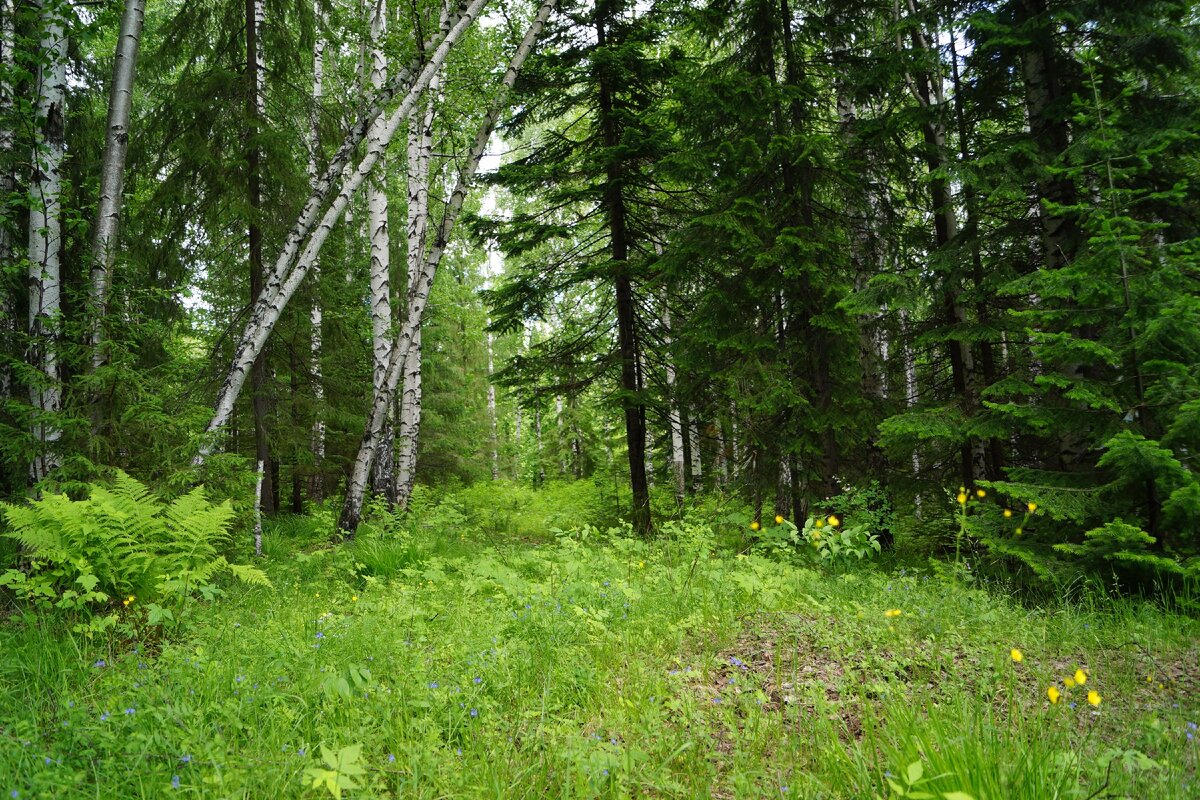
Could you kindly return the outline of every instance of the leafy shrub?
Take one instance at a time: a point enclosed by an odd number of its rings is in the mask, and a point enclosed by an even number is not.
[[[120,471],[110,485],[90,484],[86,499],[72,500],[66,495],[49,493],[25,506],[0,504],[11,530],[3,535],[20,543],[28,562],[27,572],[11,568],[0,575],[0,584],[9,588],[22,600],[65,609],[91,610],[125,598],[127,602],[162,601],[179,608],[197,591],[211,593],[216,576],[225,572],[246,583],[270,586],[265,574],[254,567],[229,563],[220,551],[229,544],[229,524],[234,514],[229,502],[210,505],[201,486],[169,503],[153,495],[145,485]],[[159,619],[174,617],[155,604]]]

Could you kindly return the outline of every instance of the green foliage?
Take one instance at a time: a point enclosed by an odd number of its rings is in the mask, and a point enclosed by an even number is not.
[[[0,630],[0,727],[23,746],[0,747],[0,777],[23,797],[89,793],[138,799],[183,793],[285,798],[422,794],[474,798],[497,786],[512,795],[632,796],[648,789],[670,796],[837,797],[910,796],[1082,800],[1103,787],[1117,797],[1149,792],[1166,800],[1189,800],[1197,771],[1188,724],[1200,710],[1186,680],[1197,623],[1148,604],[1090,594],[1029,609],[998,593],[910,565],[832,569],[812,558],[808,567],[723,547],[716,532],[722,521],[691,517],[662,523],[658,538],[636,539],[627,529],[584,529],[531,543],[470,530],[450,548],[440,530],[418,529],[411,536],[423,555],[384,580],[367,581],[352,568],[360,542],[312,552],[316,524],[297,518],[267,529],[282,549],[266,563],[277,592],[237,592],[195,611],[185,638],[71,637],[58,616],[15,615]],[[1089,681],[1049,705],[1045,689],[1079,666]],[[1093,687],[1104,696],[1094,709],[1083,698]],[[300,554],[323,568],[297,572]]]
[[[111,484],[91,484],[85,499],[73,500],[66,495],[48,493],[24,506],[0,504],[10,530],[3,535],[20,543],[28,570],[7,570],[0,581],[24,601],[70,610],[101,611],[122,600],[126,608],[156,600],[169,605],[147,605],[153,624],[176,621],[170,608],[179,609],[197,592],[212,595],[216,577],[223,572],[246,584],[270,587],[266,574],[257,568],[229,562],[222,553],[230,544],[229,527],[233,514],[230,503],[210,504],[200,486],[168,503],[152,494],[147,487],[119,470]]]

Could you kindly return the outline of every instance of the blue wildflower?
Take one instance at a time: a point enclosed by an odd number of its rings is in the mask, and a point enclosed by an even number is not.
[[[299,748],[296,753],[300,756],[304,756],[306,752],[304,748]]]
[[[476,677],[473,679],[473,683],[478,684],[479,684],[483,681],[481,677]]]
[[[388,762],[390,763],[394,763],[395,761],[395,755],[393,754],[389,754],[388,757]]]
[[[100,716],[100,721],[106,721],[108,720],[110,715],[106,712],[103,712]]]
[[[186,754],[180,758],[180,762],[186,764],[192,762],[192,757],[190,754]]]
[[[434,689],[435,689],[439,688],[439,684],[435,681],[429,683],[429,688]]]
[[[315,638],[318,639],[323,639],[325,636],[324,632],[320,631],[316,633]]]
[[[127,715],[132,715],[135,713],[136,709],[134,707],[130,707],[125,709],[124,713]]]
[[[180,775],[174,775],[171,781],[171,785],[173,789],[180,789]]]
[[[107,666],[107,664],[104,659],[99,659],[94,663],[94,667],[99,668],[103,668]],[[16,796],[15,789],[13,796]]]
[[[478,716],[478,712],[477,709],[472,708],[470,711],[470,716],[474,718]]]

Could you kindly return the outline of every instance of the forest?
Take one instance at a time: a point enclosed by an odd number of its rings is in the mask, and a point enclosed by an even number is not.
[[[1178,0],[0,0],[0,795],[15,798],[511,797],[892,798],[975,800],[1200,797],[1200,30],[1200,2]]]

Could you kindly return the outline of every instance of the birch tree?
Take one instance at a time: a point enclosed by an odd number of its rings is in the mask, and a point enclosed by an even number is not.
[[[367,137],[367,148],[381,151],[380,162],[367,183],[367,222],[369,235],[370,281],[370,306],[373,360],[372,387],[375,394],[382,392],[391,338],[392,314],[390,292],[390,239],[388,221],[389,206],[386,188],[386,173],[387,165],[383,140],[387,121],[381,116],[376,118]],[[373,0],[370,18],[370,85],[376,94],[381,92],[386,80],[387,64],[383,49],[387,14],[386,0]],[[391,428],[385,421],[385,431],[381,447],[381,456],[375,463],[375,484],[378,490],[391,496],[394,485],[392,481]]]
[[[319,288],[320,266],[318,258],[313,260],[313,298],[310,310],[310,370],[312,377],[314,405],[316,409],[311,433],[314,467],[308,493],[313,500],[320,501],[323,495],[323,463],[325,455],[324,382],[321,362],[322,356],[322,337],[323,311]],[[321,0],[314,0],[313,7],[317,25],[313,48],[313,74],[312,97],[309,124],[309,156],[308,171],[311,191],[316,193],[320,181],[319,162],[321,142],[320,132],[321,110],[324,94],[325,25],[326,18],[321,7]]]
[[[0,266],[14,263],[14,244],[10,226],[11,208],[7,200],[15,192],[16,182],[10,163],[15,141],[15,132],[10,117],[14,104],[12,74],[15,63],[15,0],[0,0],[0,196],[3,200],[3,213],[0,217]],[[0,355],[8,356],[15,348],[16,318],[14,299],[7,290],[0,289]],[[10,368],[6,362],[0,364],[0,402],[10,397],[12,376]]]
[[[422,68],[419,62],[398,72],[351,128],[285,239],[275,264],[240,336],[229,368],[219,390],[212,417],[206,429],[208,436],[195,460],[199,463],[214,449],[212,434],[227,423],[250,370],[278,321],[284,308],[306,276],[329,235],[353,198],[374,169],[399,128],[412,114],[419,99],[457,41],[476,19],[488,0],[472,0],[460,13],[446,15],[439,33],[430,44],[431,54]],[[368,147],[356,166],[351,166],[353,154],[365,138],[373,122],[401,91],[404,97],[391,114],[376,146]]]
[[[429,181],[433,142],[433,128],[440,87],[440,72],[431,80],[424,112],[419,123],[409,125],[407,155],[407,230],[406,262],[410,292],[424,262],[429,216]],[[418,325],[403,367],[403,385],[397,422],[395,446],[395,488],[393,493],[400,508],[407,508],[414,487],[421,414],[422,335]]]
[[[91,294],[93,318],[91,324],[92,367],[99,368],[105,361],[102,345],[104,319],[107,315],[108,297],[115,254],[124,182],[135,69],[139,49],[144,18],[145,0],[126,0],[118,34],[110,92],[104,152],[101,160],[99,197],[93,231],[91,250]]]
[[[541,6],[509,64],[497,93],[478,130],[473,144],[459,173],[454,190],[447,204],[435,237],[431,242],[421,270],[410,284],[407,315],[393,343],[389,361],[385,391],[374,400],[356,459],[347,484],[346,496],[338,527],[348,536],[352,536],[360,521],[367,481],[377,450],[379,436],[405,361],[408,356],[415,334],[419,330],[430,288],[482,156],[522,65],[529,55],[557,0],[547,0]]]
[[[62,463],[59,448],[61,431],[55,418],[62,408],[62,391],[57,340],[61,333],[62,163],[65,150],[65,101],[67,57],[66,4],[52,1],[40,4],[40,15],[42,57],[36,77],[37,103],[37,123],[34,134],[29,221],[29,303],[28,326],[30,346],[30,362],[36,372],[30,389],[34,414],[33,434],[39,448],[30,467],[30,481],[37,484]]]

